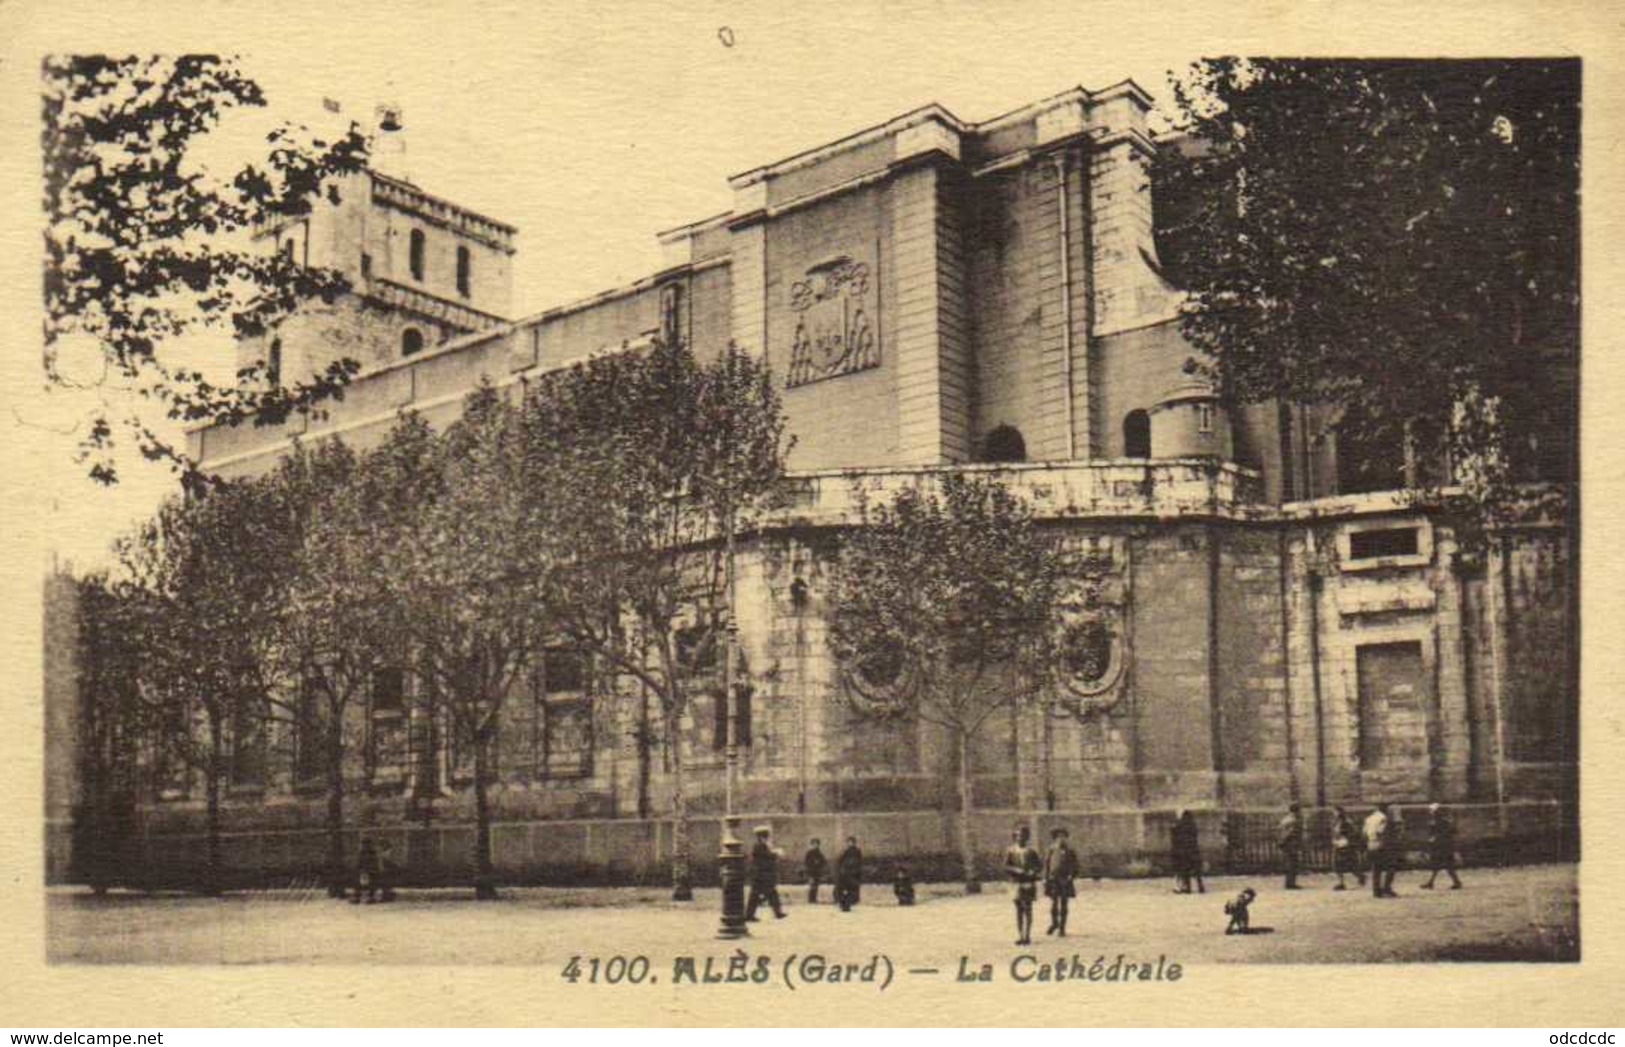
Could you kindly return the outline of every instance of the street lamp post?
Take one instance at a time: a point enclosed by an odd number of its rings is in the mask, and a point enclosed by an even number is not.
[[[739,819],[734,807],[738,761],[738,697],[734,680],[737,646],[738,628],[735,616],[735,586],[733,521],[730,513],[725,540],[727,603],[726,642],[723,654],[723,699],[726,704],[726,725],[724,823],[718,862],[722,896],[722,911],[718,937],[722,939],[736,939],[749,936],[745,911],[745,884],[746,862],[743,844],[739,837]]]

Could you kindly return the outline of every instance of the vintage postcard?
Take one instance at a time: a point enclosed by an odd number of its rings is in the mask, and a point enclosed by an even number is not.
[[[1565,6],[954,4],[830,8],[747,5],[91,5],[3,4],[7,161],[7,428],[16,431],[12,715],[8,978],[27,1022],[69,1025],[1617,1024],[1617,783],[1606,604],[1596,597],[1620,459],[1610,446],[1608,326],[1589,295],[1614,266],[1598,224],[1618,217],[1604,190],[1617,88],[1607,10]]]

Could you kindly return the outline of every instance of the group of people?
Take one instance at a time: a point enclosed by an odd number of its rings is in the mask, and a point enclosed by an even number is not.
[[[1345,876],[1353,875],[1362,888],[1366,881],[1365,868],[1369,868],[1373,897],[1388,898],[1398,897],[1393,888],[1394,876],[1402,864],[1405,848],[1403,823],[1398,814],[1387,802],[1379,802],[1359,827],[1341,805],[1334,806],[1331,833],[1333,868],[1337,881],[1333,890],[1346,890]],[[1441,871],[1449,874],[1452,890],[1463,887],[1457,870],[1456,831],[1453,816],[1442,803],[1429,804],[1428,846],[1430,877],[1420,887],[1432,890]],[[1277,841],[1284,867],[1286,890],[1301,889],[1297,879],[1301,873],[1304,849],[1304,828],[1301,804],[1293,802],[1279,823]]]
[[[1066,936],[1070,901],[1075,895],[1080,861],[1064,827],[1052,828],[1050,848],[1042,855],[1032,846],[1030,829],[1018,826],[1005,853],[1004,871],[1014,886],[1018,945],[1031,945],[1033,913],[1040,885],[1050,901],[1049,935]],[[1341,805],[1333,807],[1331,838],[1335,890],[1346,890],[1345,877],[1352,874],[1363,888],[1369,870],[1374,898],[1398,897],[1392,886],[1404,852],[1404,828],[1397,812],[1382,801],[1359,826]],[[772,843],[770,826],[757,826],[751,855],[746,920],[757,921],[757,911],[765,903],[778,919],[786,917],[778,891],[778,865],[783,852]],[[1176,881],[1175,894],[1205,893],[1198,824],[1192,811],[1180,810],[1170,831],[1171,865]],[[387,842],[377,846],[369,838],[360,845],[352,904],[393,901],[393,870]],[[1457,871],[1455,824],[1449,809],[1438,802],[1429,805],[1429,850],[1431,875],[1420,887],[1432,890],[1441,871],[1449,874],[1452,890],[1463,887]],[[1284,869],[1285,889],[1298,890],[1305,848],[1305,829],[1301,804],[1293,802],[1278,824],[1276,841]],[[864,860],[856,838],[849,836],[833,867],[834,901],[844,913],[859,902]],[[830,880],[831,867],[818,838],[812,838],[803,859],[810,904],[817,904],[821,886]],[[905,865],[895,867],[893,889],[899,905],[914,905],[916,889]],[[1235,930],[1237,918],[1232,910],[1240,905],[1240,925],[1245,931],[1247,898],[1225,906]]]
[[[1016,945],[1030,945],[1035,904],[1040,883],[1050,901],[1050,922],[1046,934],[1065,937],[1070,899],[1076,896],[1075,880],[1079,872],[1078,856],[1070,843],[1068,830],[1058,827],[1051,830],[1051,846],[1042,857],[1031,844],[1030,830],[1024,825],[1014,829],[1012,841],[1005,854],[1005,871],[1014,886],[1017,933]]]
[[[772,843],[770,826],[755,827],[756,842],[751,852],[750,888],[746,908],[747,921],[757,921],[756,911],[763,904],[768,904],[777,919],[786,917],[778,891],[778,862],[784,853]],[[863,869],[863,855],[856,838],[848,836],[845,848],[836,859],[833,883],[835,901],[842,912],[848,912],[859,902]],[[817,904],[820,887],[829,880],[830,864],[822,851],[820,838],[812,838],[803,860],[803,868],[808,881],[808,904]],[[914,905],[914,886],[906,868],[898,866],[893,887],[900,905]]]

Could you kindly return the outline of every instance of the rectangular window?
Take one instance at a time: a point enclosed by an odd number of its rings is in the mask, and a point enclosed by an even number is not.
[[[324,744],[324,726],[321,713],[322,682],[319,677],[310,677],[301,683],[297,701],[297,715],[294,727],[294,783],[310,782],[321,779],[325,771]]]
[[[374,714],[393,712],[398,713],[404,710],[405,685],[404,670],[398,667],[380,668],[374,672],[372,680],[372,709]]]
[[[1198,404],[1199,424],[1199,432],[1203,434],[1211,434],[1213,431],[1213,409],[1211,405],[1207,404]]]
[[[457,289],[460,295],[466,298],[471,295],[471,256],[467,247],[459,246],[457,250],[456,261],[456,277]]]
[[[370,278],[372,271],[372,258],[370,254],[363,252],[361,256],[361,274],[363,278]]]
[[[255,787],[263,784],[265,775],[265,709],[256,703],[236,707],[233,712],[231,730],[232,734],[230,780],[233,787]]]
[[[541,704],[542,732],[541,772],[544,778],[570,778],[590,776],[592,772],[593,731],[590,701],[584,700],[548,700]]]
[[[408,749],[407,726],[405,712],[405,672],[397,666],[375,670],[372,679],[369,742],[369,778],[393,781],[401,779],[405,773]]]
[[[737,743],[743,749],[752,745],[752,709],[753,689],[747,684],[735,683],[736,707],[733,711]],[[714,693],[713,748],[718,751],[726,751],[729,705],[720,689]]]
[[[1400,556],[1414,556],[1418,554],[1418,529],[1411,527],[1355,531],[1349,534],[1350,559],[1370,559]]]
[[[546,651],[544,657],[544,690],[546,694],[581,693],[584,689],[584,662],[579,652],[569,648],[551,648]]]

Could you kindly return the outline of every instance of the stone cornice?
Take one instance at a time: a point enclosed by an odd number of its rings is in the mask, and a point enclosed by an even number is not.
[[[495,325],[505,323],[506,319],[398,282],[380,277],[371,277],[365,292],[365,296],[396,307],[473,332]]]

